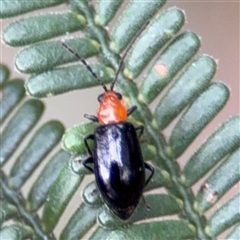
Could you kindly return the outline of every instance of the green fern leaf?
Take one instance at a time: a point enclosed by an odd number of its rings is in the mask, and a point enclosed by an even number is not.
[[[17,217],[18,213],[18,212],[17,208],[13,205],[6,202],[1,202],[1,207],[0,224],[2,228],[2,224],[6,221],[13,218]]]
[[[239,169],[235,168],[238,162],[240,137],[239,132],[240,118],[236,115],[223,124],[194,152],[181,171],[177,160],[207,125],[221,110],[228,100],[229,92],[223,83],[210,83],[216,70],[216,62],[207,55],[196,56],[200,46],[200,40],[194,32],[185,32],[178,34],[184,23],[184,15],[181,10],[174,8],[160,11],[165,1],[107,1],[102,0],[92,5],[87,0],[68,1],[69,12],[62,13],[52,13],[51,7],[48,14],[28,17],[12,23],[3,31],[3,41],[12,46],[26,46],[17,54],[15,64],[20,72],[32,74],[24,85],[28,94],[36,98],[41,98],[53,96],[74,90],[92,87],[98,84],[84,66],[72,65],[77,59],[61,46],[61,41],[52,39],[59,36],[66,38],[65,33],[80,32],[84,37],[63,40],[84,58],[97,57],[99,62],[91,67],[105,84],[111,82],[120,59],[119,53],[123,52],[145,22],[150,18],[150,23],[133,45],[125,62],[125,67],[116,84],[128,106],[136,105],[138,109],[129,120],[135,125],[141,124],[145,126],[144,141],[141,145],[145,161],[150,160],[155,167],[155,174],[146,189],[146,201],[152,210],[147,211],[142,200],[128,223],[119,220],[104,204],[94,182],[84,186],[83,200],[59,234],[61,239],[81,239],[89,232],[89,239],[209,239],[216,238],[224,231],[233,228],[226,238],[231,239],[239,235],[239,193],[224,204],[209,217],[205,216],[206,211],[214,206],[240,179]],[[16,194],[34,171],[56,144],[64,131],[60,122],[52,121],[41,127],[29,142],[28,146],[18,158],[8,175],[4,171],[1,185],[4,201],[1,219],[3,223],[1,233],[16,239],[35,237],[46,239],[55,238],[53,234],[65,209],[80,185],[89,173],[79,160],[88,157],[83,139],[96,128],[97,124],[93,123],[82,124],[66,130],[61,144],[66,152],[60,151],[50,160],[32,186],[26,200]],[[3,65],[0,69],[0,79],[3,86],[3,99],[1,103],[1,122],[8,121],[1,136],[2,163],[7,162],[15,149],[36,123],[43,111],[43,104],[37,100],[24,100],[22,81],[6,82],[8,71]],[[4,0],[0,16],[4,18],[60,4],[65,1],[33,2],[22,4],[19,1],[15,7],[10,1]],[[160,133],[177,119],[168,140]],[[139,88],[132,80],[138,77],[147,67],[149,68]],[[6,226],[5,222],[15,217],[19,215],[15,225]],[[192,191],[192,187],[197,181],[201,186],[195,195]],[[43,204],[43,214],[37,218],[35,213]],[[151,111],[148,105],[156,100],[158,105]],[[117,24],[110,21],[119,13]],[[178,216],[175,221],[163,218],[173,216]],[[111,34],[105,29],[113,23]],[[21,218],[25,220],[26,226],[19,223]],[[160,188],[165,189],[165,194],[158,193]],[[48,141],[41,140],[49,133]],[[31,149],[36,152],[36,156],[31,155]],[[25,166],[22,172],[19,166]],[[121,6],[126,10],[119,11]],[[72,155],[70,161],[68,153]],[[39,144],[42,148],[36,149]]]
[[[51,235],[47,236],[42,230],[40,221],[35,212],[28,212],[39,208],[47,196],[50,187],[57,177],[63,166],[63,162],[65,162],[71,157],[65,152],[61,152],[62,157],[56,159],[62,161],[57,164],[55,159],[51,160],[46,166],[38,180],[33,184],[33,188],[30,191],[30,196],[34,194],[33,200],[29,202],[19,193],[22,189],[22,186],[36,170],[37,166],[41,163],[60,141],[64,131],[63,125],[57,121],[50,121],[41,126],[37,131],[33,128],[39,120],[44,110],[44,106],[42,102],[38,100],[28,100],[24,94],[24,86],[22,80],[7,81],[9,71],[5,66],[1,65],[0,71],[1,76],[4,76],[2,80],[2,90],[3,96],[1,104],[1,127],[4,126],[4,129],[1,135],[0,148],[1,146],[1,167],[3,167],[1,171],[1,226],[0,234],[2,239],[28,239],[34,236],[43,239],[52,239]],[[11,169],[10,173],[6,175],[4,170],[4,166],[11,160],[11,156],[20,150],[23,152],[16,158],[14,157],[14,164]],[[27,145],[23,148],[20,144],[27,137]],[[44,172],[48,172],[46,178],[41,182],[39,187],[39,182],[46,173]],[[10,220],[15,220],[16,224],[6,224]],[[29,140],[29,134],[36,131],[36,132]],[[51,173],[54,168],[54,174]]]
[[[28,239],[32,237],[33,237],[33,230],[28,226],[21,224],[17,224],[10,226],[6,226],[2,228],[0,234],[2,239],[10,239],[14,240],[23,239]]]
[[[14,3],[6,0],[5,0],[1,2],[1,6],[0,17],[3,18],[15,16],[35,10],[52,6],[58,5],[64,2],[67,2],[64,0],[60,0],[42,1],[33,1],[26,3],[22,1],[15,1]]]

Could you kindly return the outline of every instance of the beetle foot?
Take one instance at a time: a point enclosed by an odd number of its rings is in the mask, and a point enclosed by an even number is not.
[[[145,206],[147,211],[150,211],[151,209],[151,208],[146,202],[146,200],[144,196],[142,196],[143,200]]]
[[[150,209],[152,208],[148,205],[146,205],[147,212],[148,211],[152,210]]]
[[[92,190],[91,195],[94,195],[98,193],[98,192],[97,188],[96,188]]]

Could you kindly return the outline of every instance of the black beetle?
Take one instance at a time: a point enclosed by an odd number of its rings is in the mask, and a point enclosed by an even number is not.
[[[126,51],[120,62],[118,70],[109,90],[104,84],[96,75],[85,61],[69,47],[64,43],[61,44],[79,59],[86,67],[97,81],[103,86],[105,93],[101,94],[98,98],[100,105],[96,116],[85,114],[84,116],[92,121],[99,122],[101,125],[96,129],[95,133],[90,135],[85,138],[85,144],[90,157],[83,162],[84,166],[95,174],[96,182],[102,197],[107,206],[111,210],[122,220],[126,220],[132,215],[142,196],[144,188],[151,179],[154,173],[154,168],[150,165],[144,162],[141,151],[138,139],[143,132],[143,126],[134,127],[131,123],[126,122],[128,116],[136,110],[136,105],[127,110],[121,101],[122,97],[120,93],[113,91],[114,85],[116,81],[124,60],[133,43],[149,23],[148,21],[134,39]],[[93,152],[89,149],[88,140],[94,140],[94,148]],[[152,172],[146,181],[145,178],[145,167]],[[94,169],[87,165],[94,163]],[[137,131],[139,131],[139,135],[137,137]]]

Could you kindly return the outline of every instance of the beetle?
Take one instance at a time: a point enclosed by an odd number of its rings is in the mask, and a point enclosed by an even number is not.
[[[138,107],[134,106],[127,110],[122,101],[122,95],[118,92],[114,91],[114,86],[116,82],[124,60],[133,43],[147,26],[149,22],[147,22],[133,40],[120,61],[118,69],[109,89],[104,84],[93,71],[84,59],[63,42],[62,45],[77,58],[83,63],[93,76],[103,87],[104,93],[99,95],[98,100],[100,104],[99,108],[97,112],[97,116],[85,114],[84,116],[90,120],[101,124],[96,129],[94,134],[88,135],[84,140],[85,145],[90,157],[83,161],[83,165],[88,169],[95,174],[96,182],[102,198],[110,210],[122,220],[126,220],[130,218],[139,202],[142,196],[144,187],[149,183],[154,173],[154,168],[149,164],[144,162],[138,138],[142,135],[144,128],[143,126],[134,127],[127,119]],[[92,152],[87,141],[94,141],[94,148]],[[145,176],[145,168],[151,172],[147,180]],[[94,163],[94,168],[88,165]]]

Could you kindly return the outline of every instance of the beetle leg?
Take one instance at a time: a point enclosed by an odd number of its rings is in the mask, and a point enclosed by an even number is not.
[[[143,194],[142,197],[142,198],[148,212],[149,211],[151,210],[151,208],[147,203],[145,198]]]
[[[135,106],[131,107],[131,108],[127,110],[127,116],[131,115],[137,108],[137,106]]]
[[[92,172],[94,172],[93,168],[89,167],[87,164],[93,163],[93,157],[91,157],[83,161],[83,163],[84,167],[91,171]]]
[[[89,147],[87,140],[94,140],[94,136],[95,135],[92,134],[88,135],[86,138],[85,136],[84,142],[88,152],[91,157],[93,155]]]
[[[85,136],[84,142],[88,152],[91,157],[90,157],[87,159],[83,161],[83,163],[84,167],[91,171],[92,172],[94,172],[94,170],[86,164],[90,164],[93,163],[93,159],[92,155],[93,155],[89,147],[87,140],[94,140],[94,136],[92,133],[90,136],[89,134],[86,138]]]
[[[98,118],[96,116],[87,114],[84,114],[84,117],[94,122],[98,122]]]
[[[147,180],[145,182],[145,186],[148,184],[152,177],[154,173],[154,169],[150,164],[146,163],[143,164],[145,164],[145,168],[149,170],[150,172],[151,170],[151,173]]]
[[[142,125],[139,126],[134,129],[137,131],[139,130],[139,134],[138,138],[140,138],[142,135],[144,130],[144,126]]]

